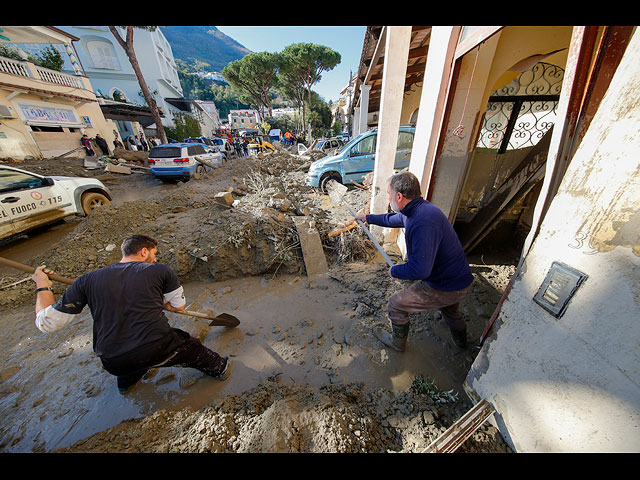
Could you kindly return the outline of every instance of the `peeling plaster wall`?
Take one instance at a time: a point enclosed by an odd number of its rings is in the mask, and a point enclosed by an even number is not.
[[[540,232],[524,262],[522,271],[505,301],[494,328],[494,335],[487,340],[469,372],[466,387],[472,397],[487,399],[497,411],[495,422],[506,440],[519,452],[640,452],[640,446],[640,150],[640,34],[635,32],[598,110],[569,167],[562,184],[541,226]],[[532,300],[554,261],[560,261],[587,274],[589,278],[578,288],[562,318],[555,318]]]

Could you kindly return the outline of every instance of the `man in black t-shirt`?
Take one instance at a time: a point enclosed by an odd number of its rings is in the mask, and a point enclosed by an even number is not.
[[[133,235],[125,239],[121,247],[122,255],[121,261],[81,276],[65,291],[57,302],[50,289],[51,281],[47,275],[54,272],[38,266],[32,278],[36,284],[36,326],[43,332],[55,332],[68,324],[88,305],[93,318],[93,347],[106,371],[116,376],[119,390],[123,394],[131,390],[149,369],[156,367],[181,366],[195,368],[220,380],[226,380],[230,375],[232,362],[207,348],[197,339],[182,330],[170,327],[164,311],[181,311],[186,305],[183,290],[175,273],[165,265],[156,262],[157,240],[144,235]]]

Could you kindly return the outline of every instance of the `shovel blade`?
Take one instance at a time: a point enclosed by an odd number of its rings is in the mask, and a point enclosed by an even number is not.
[[[236,327],[240,322],[238,318],[232,315],[225,313],[221,313],[211,320],[208,326],[217,326]]]

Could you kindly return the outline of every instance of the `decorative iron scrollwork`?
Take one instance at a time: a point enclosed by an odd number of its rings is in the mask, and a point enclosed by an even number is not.
[[[481,148],[498,149],[498,153],[504,153],[510,150],[534,146],[554,124],[563,77],[564,70],[554,65],[540,62],[529,70],[522,73],[506,86],[493,92],[489,100],[482,128],[478,140],[477,147]]]

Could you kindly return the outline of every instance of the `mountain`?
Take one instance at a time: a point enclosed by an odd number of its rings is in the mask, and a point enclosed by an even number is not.
[[[210,65],[206,70],[219,72],[230,62],[239,59],[252,52],[230,37],[221,32],[214,26],[161,26],[160,28],[170,45],[175,59],[179,59],[192,66],[195,59]]]

